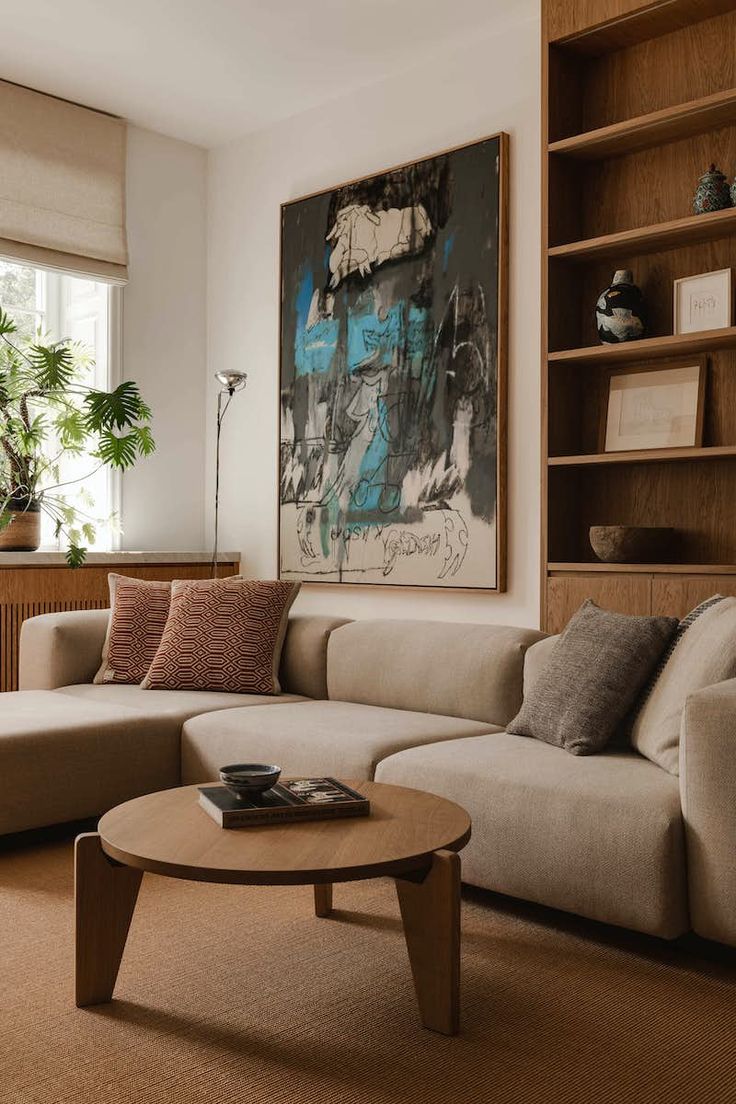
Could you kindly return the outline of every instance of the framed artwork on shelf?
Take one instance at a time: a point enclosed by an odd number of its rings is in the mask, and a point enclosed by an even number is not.
[[[608,377],[608,396],[602,430],[602,451],[607,452],[702,446],[706,367],[706,357],[694,357],[687,360],[662,366],[610,371]]]
[[[505,590],[505,513],[508,135],[502,133],[283,204],[281,219],[279,576],[318,583]]]
[[[733,323],[733,314],[732,269],[725,269],[683,278],[674,281],[674,333],[682,334],[730,327]]]

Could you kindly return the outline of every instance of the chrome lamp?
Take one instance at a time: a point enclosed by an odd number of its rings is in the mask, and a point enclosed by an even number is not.
[[[215,479],[214,532],[211,577],[217,579],[218,567],[218,532],[219,510],[220,458],[220,447],[222,423],[235,393],[244,389],[247,381],[247,374],[239,371],[215,372],[215,378],[221,386],[217,396],[216,464]]]

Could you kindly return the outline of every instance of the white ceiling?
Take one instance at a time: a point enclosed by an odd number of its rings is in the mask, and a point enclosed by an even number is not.
[[[135,124],[209,147],[261,128],[436,57],[466,40],[535,14],[540,0],[2,0],[2,31],[0,35],[0,77],[126,117]]]

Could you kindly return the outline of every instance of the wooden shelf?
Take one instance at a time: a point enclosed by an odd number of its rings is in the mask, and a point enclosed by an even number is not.
[[[574,52],[593,57],[599,56],[649,40],[734,9],[733,0],[660,0],[644,8],[615,18],[565,37],[555,40],[554,45],[564,47]]]
[[[736,575],[736,564],[688,564],[660,563],[638,564],[607,563],[596,561],[594,562],[551,562],[546,565],[549,572],[570,573],[599,573],[648,574]]]
[[[550,364],[568,364],[591,365],[623,364],[691,354],[716,352],[723,349],[736,348],[736,327],[727,327],[714,330],[649,338],[617,344],[602,344],[594,346],[552,352],[547,355]]]
[[[609,257],[667,250],[736,234],[736,207],[700,215],[693,215],[671,221],[550,247],[548,252],[549,258],[579,262]]]
[[[572,467],[688,460],[706,460],[736,457],[736,445],[726,445],[700,448],[696,447],[654,449],[646,450],[631,450],[619,452],[565,456],[552,456],[548,458],[548,466],[553,467]]]
[[[554,142],[548,148],[550,153],[583,160],[596,160],[642,150],[658,144],[672,142],[736,122],[736,89],[731,88],[717,93]]]

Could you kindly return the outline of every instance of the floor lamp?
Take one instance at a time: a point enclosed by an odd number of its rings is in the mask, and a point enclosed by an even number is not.
[[[239,371],[215,373],[215,378],[221,386],[217,396],[216,463],[215,484],[214,521],[214,535],[211,574],[211,578],[217,578],[218,566],[218,532],[219,510],[220,456],[220,445],[222,424],[227,411],[235,393],[244,389],[247,381],[247,374]],[[226,401],[222,402],[226,395]]]

